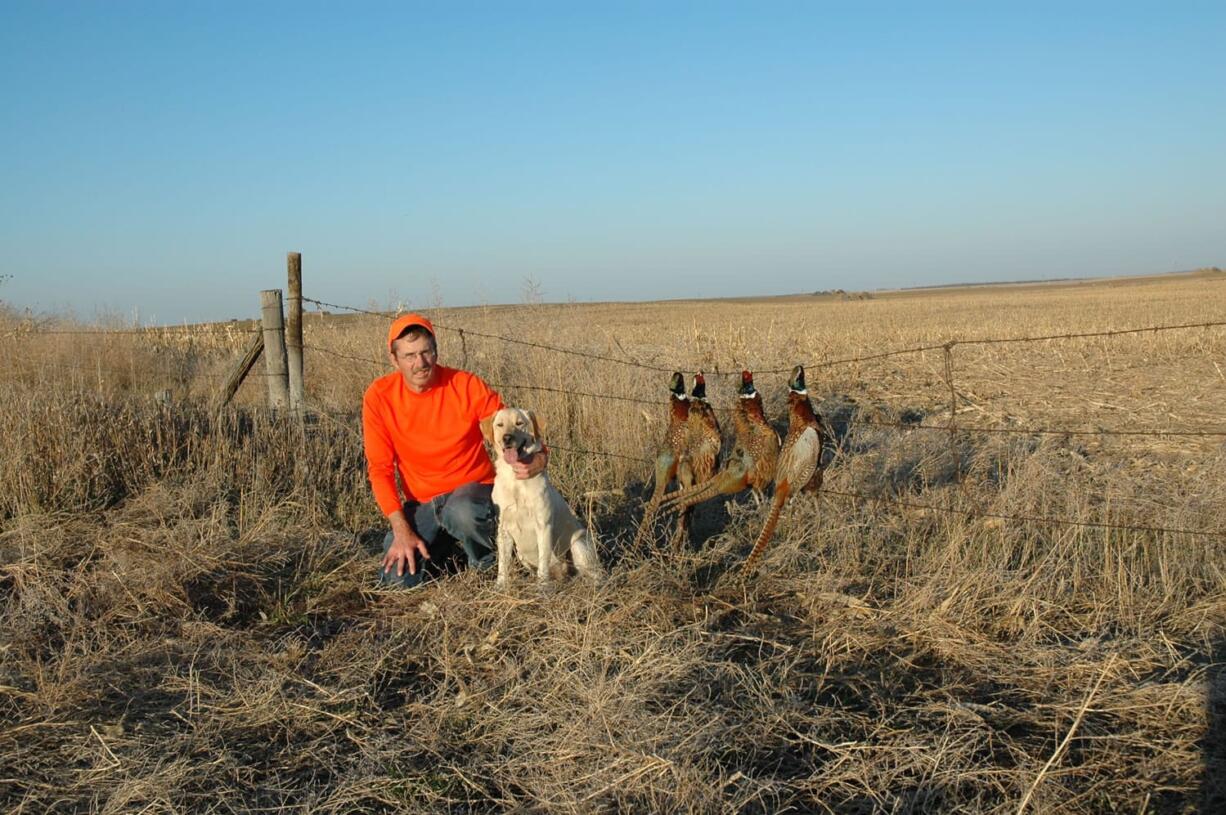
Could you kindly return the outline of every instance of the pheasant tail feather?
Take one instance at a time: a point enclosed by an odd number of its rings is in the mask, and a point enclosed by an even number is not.
[[[727,467],[702,483],[670,493],[661,503],[660,508],[664,510],[683,510],[709,499],[719,494],[726,494],[736,492],[745,487],[744,480],[746,469],[744,462],[738,461],[729,463]]]
[[[637,549],[648,532],[661,503],[665,496],[668,485],[676,473],[677,463],[675,458],[671,451],[661,450],[657,455],[655,467],[652,493],[645,508],[644,515],[632,545],[632,549]]]
[[[787,500],[790,490],[790,484],[786,481],[777,484],[771,508],[762,530],[756,540],[753,548],[744,563],[740,573],[743,580],[753,571],[756,562],[772,537],[780,517],[782,509]]]
[[[653,493],[645,509],[643,517],[635,536],[632,546],[632,551],[636,551],[642,543],[644,538],[650,531],[652,523],[658,511],[664,495],[663,489],[656,489]]]
[[[673,510],[682,511],[717,494],[719,490],[715,477],[699,484],[670,493],[660,506],[662,510]]]

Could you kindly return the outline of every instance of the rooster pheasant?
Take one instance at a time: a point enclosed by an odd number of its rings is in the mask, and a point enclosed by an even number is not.
[[[661,509],[674,507],[683,512],[698,503],[719,495],[732,495],[750,487],[758,495],[764,493],[774,477],[779,449],[779,437],[766,419],[761,395],[755,388],[751,371],[742,371],[742,382],[738,395],[738,403],[733,412],[736,446],[724,467],[712,477],[691,487],[674,492],[661,503]]]
[[[690,402],[685,390],[684,376],[679,372],[673,372],[670,383],[669,418],[664,441],[657,451],[655,461],[653,490],[644,512],[644,516],[634,539],[633,548],[637,549],[641,545],[644,535],[649,529],[670,482],[676,477],[687,439],[688,426],[687,422],[690,411]]]
[[[771,507],[763,528],[741,570],[742,579],[751,573],[757,560],[772,537],[783,508],[792,492],[807,488],[811,490],[820,489],[822,481],[821,452],[826,430],[819,416],[815,412],[807,394],[803,365],[794,367],[789,383],[788,404],[788,432],[779,455],[774,478],[775,489]]]
[[[717,469],[722,440],[719,424],[714,411],[706,397],[706,387],[703,372],[697,372],[690,396],[690,408],[687,423],[684,451],[678,464],[677,481],[682,490],[707,481],[713,476]],[[679,513],[678,526],[672,542],[674,549],[680,548],[684,542],[693,508],[687,507]]]

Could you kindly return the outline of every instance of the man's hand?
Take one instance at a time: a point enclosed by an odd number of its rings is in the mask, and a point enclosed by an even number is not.
[[[417,574],[418,558],[431,559],[426,543],[412,530],[402,512],[397,512],[390,518],[393,534],[393,540],[382,562],[383,572],[388,573],[394,568],[397,577],[402,577],[407,563],[409,575]]]
[[[543,448],[527,461],[517,461],[511,464],[516,478],[521,480],[531,478],[541,474],[546,469],[548,462],[548,452],[547,448]]]

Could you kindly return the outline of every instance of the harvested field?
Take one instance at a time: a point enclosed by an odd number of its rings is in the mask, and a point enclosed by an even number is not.
[[[0,807],[9,812],[838,812],[1219,812],[1226,802],[1226,325],[1004,344],[973,341],[1224,321],[1226,273],[1116,281],[757,300],[435,309],[443,363],[466,366],[548,419],[552,479],[597,532],[611,579],[599,589],[573,583],[541,596],[525,574],[507,593],[472,572],[409,594],[373,588],[383,524],[366,486],[357,407],[369,379],[388,370],[380,354],[385,318],[334,312],[306,320],[307,395],[316,417],[304,427],[260,411],[262,378],[252,377],[224,412],[211,404],[249,339],[248,324],[94,333],[91,327],[5,317],[0,377]],[[771,417],[782,417],[787,368],[805,362],[813,400],[837,432],[823,495],[793,498],[754,578],[735,579],[767,510],[747,497],[700,506],[692,546],[682,553],[628,551],[666,417],[667,372],[705,370],[714,406],[730,407],[741,366],[753,367]]]

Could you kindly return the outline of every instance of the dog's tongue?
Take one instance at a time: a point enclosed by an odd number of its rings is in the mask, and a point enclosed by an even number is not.
[[[504,459],[507,463],[512,464],[518,463],[521,460],[520,449],[516,447],[503,448],[503,453]]]

